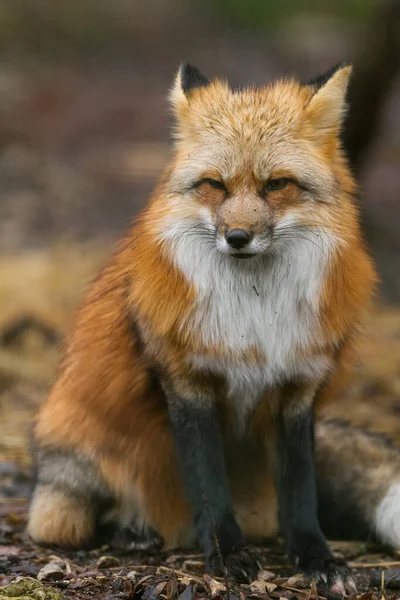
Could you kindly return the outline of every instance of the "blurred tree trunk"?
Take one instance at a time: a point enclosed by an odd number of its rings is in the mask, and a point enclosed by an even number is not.
[[[355,67],[349,90],[348,98],[350,109],[344,131],[344,143],[354,171],[359,174],[367,159],[368,153],[375,138],[385,104],[394,81],[400,70],[400,0],[384,0],[379,2],[377,11],[354,61]],[[375,257],[382,280],[382,294],[389,301],[400,302],[400,230],[399,223],[393,223],[386,217],[386,223],[382,212],[382,219],[377,219],[368,207],[363,207],[362,212],[363,227],[369,244]],[[400,190],[399,192],[399,214],[400,212]]]

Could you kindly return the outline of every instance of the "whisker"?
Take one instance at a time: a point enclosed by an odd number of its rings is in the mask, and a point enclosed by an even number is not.
[[[302,240],[307,241],[311,243],[321,250],[325,249],[323,248],[324,244],[319,244],[314,240],[310,239],[309,237],[300,235],[298,231],[294,233],[286,234],[279,234],[274,236],[275,241],[279,241],[281,240],[287,242],[293,241],[297,239],[298,240]]]

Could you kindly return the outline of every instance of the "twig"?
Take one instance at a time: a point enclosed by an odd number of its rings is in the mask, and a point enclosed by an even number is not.
[[[282,588],[292,591],[293,591],[299,594],[304,595],[308,594],[310,592],[307,590],[300,590],[300,589],[289,586],[283,584],[279,584],[279,587]]]
[[[157,570],[164,570],[170,572],[172,572],[181,577],[187,577],[191,578],[197,582],[199,583],[203,583],[203,580],[199,577],[193,575],[179,570],[173,569],[162,565],[158,567],[157,566]]]
[[[400,566],[400,561],[387,561],[389,562],[371,563],[362,563],[350,562],[348,563],[350,567],[355,568],[376,568],[385,567]]]
[[[264,566],[265,570],[276,570],[285,569],[289,569],[292,567],[288,564],[284,565],[280,564],[282,565],[266,565]]]
[[[201,578],[186,572],[162,565],[158,566],[152,565],[132,565],[127,564],[123,565],[119,565],[118,567],[110,567],[103,570],[106,571],[118,571],[124,568],[132,568],[132,570],[143,569],[162,570],[173,573],[181,577],[189,577],[199,583],[203,583],[203,580]],[[85,577],[85,573],[81,573],[78,577]]]

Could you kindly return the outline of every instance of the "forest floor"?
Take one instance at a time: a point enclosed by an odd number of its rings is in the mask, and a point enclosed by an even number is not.
[[[62,551],[58,549],[45,549],[34,544],[25,533],[27,499],[13,498],[0,502],[0,574],[0,600],[10,597],[57,600],[64,598],[82,600],[87,598],[156,600],[156,598],[187,600],[202,598],[241,600],[248,598],[264,598],[294,600],[308,600],[327,597],[316,591],[315,585],[290,569],[283,553],[282,546],[277,544],[259,550],[263,565],[257,580],[247,585],[204,575],[203,555],[177,552],[156,554],[132,553],[124,554],[113,551],[107,546],[88,551]],[[336,555],[345,556],[352,567],[359,594],[352,596],[352,600],[394,600],[400,597],[400,591],[392,586],[400,586],[399,575],[400,557],[386,555],[379,549],[359,543],[331,542]]]
[[[73,311],[88,281],[95,275],[108,251],[107,247],[70,245],[49,250],[9,255],[0,261],[0,473],[0,598],[15,597],[38,600],[42,598],[119,598],[151,600],[158,598],[187,600],[206,598],[241,600],[252,597],[303,600],[318,598],[315,586],[291,570],[279,543],[260,549],[263,567],[259,580],[249,585],[237,585],[232,582],[211,578],[205,575],[202,555],[176,552],[163,554],[121,553],[107,546],[88,551],[69,552],[54,548],[39,547],[30,540],[25,532],[29,496],[32,484],[28,438],[35,412],[54,381],[59,354],[59,344],[70,324]],[[390,437],[394,445],[400,447],[400,310],[381,306],[375,311],[367,325],[367,333],[355,374],[342,400],[328,410],[332,416],[345,416],[354,423],[371,431],[381,432]],[[358,594],[352,600],[400,599],[400,554],[387,554],[385,549],[359,543],[331,542],[335,552],[348,560],[353,569],[358,585]]]

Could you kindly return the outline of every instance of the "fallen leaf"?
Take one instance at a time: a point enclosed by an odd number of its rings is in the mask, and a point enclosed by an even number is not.
[[[179,595],[178,588],[178,582],[175,574],[171,574],[171,578],[167,581],[166,590],[166,595],[168,600],[175,600],[178,595]]]
[[[287,580],[285,585],[289,586],[290,587],[303,588],[307,588],[309,584],[306,577],[303,574],[299,573],[292,576]]]
[[[262,570],[259,571],[257,577],[258,580],[266,581],[270,581],[276,578],[276,574],[270,571],[262,569]]]
[[[134,570],[132,570],[127,573],[126,577],[132,580],[136,580],[137,576],[138,576],[138,572]]]
[[[145,600],[156,600],[157,596],[158,596],[157,591],[157,585],[150,585],[146,587],[145,588],[142,597]]]
[[[98,560],[96,564],[99,569],[111,568],[112,567],[119,566],[120,562],[118,558],[112,556],[106,555],[105,556],[101,556]]]
[[[319,595],[317,589],[316,582],[312,580],[311,585],[310,593],[309,597],[314,599],[317,600],[319,599]]]
[[[260,580],[254,580],[254,581],[250,583],[250,587],[253,592],[259,592],[263,594],[267,594],[267,582]],[[277,587],[276,585],[275,588]]]
[[[137,584],[138,586],[143,585],[144,582],[152,578],[152,575],[147,575],[143,577],[137,582]]]
[[[180,600],[193,600],[193,586],[190,584],[189,584],[180,596]]]
[[[63,578],[66,573],[66,568],[62,563],[56,562],[50,562],[44,566],[39,572],[37,576],[38,581],[57,581]]]
[[[96,579],[91,577],[85,577],[83,578],[79,578],[74,581],[70,586],[71,589],[78,589],[82,587],[95,586],[100,586],[101,584],[100,578]]]
[[[159,583],[158,584],[156,587],[156,595],[161,595],[161,594],[165,588],[167,584],[167,581],[163,581]]]
[[[207,574],[204,574],[204,579],[208,585],[210,589],[211,595],[213,597],[220,594],[222,592],[226,592],[226,586],[222,583],[217,581]]]

